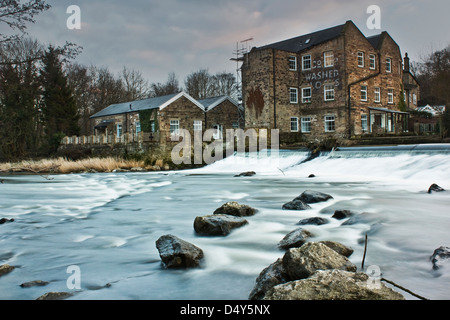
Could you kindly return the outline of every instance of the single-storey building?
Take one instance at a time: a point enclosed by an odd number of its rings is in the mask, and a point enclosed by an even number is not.
[[[203,132],[207,129],[214,128],[218,129],[218,133],[213,138],[218,139],[223,137],[222,131],[230,128],[241,127],[239,117],[239,104],[229,97],[223,96],[200,100],[195,99],[185,92],[181,92],[168,95],[150,98],[142,100],[113,104],[91,116],[94,136],[115,137],[111,139],[107,139],[108,143],[125,143],[135,141],[162,146],[171,145],[178,142],[181,129],[188,130],[192,137],[195,131]]]

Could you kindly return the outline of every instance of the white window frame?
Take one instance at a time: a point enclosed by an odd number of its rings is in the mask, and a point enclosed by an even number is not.
[[[312,93],[312,88],[310,87],[306,87],[301,89],[302,91],[302,103],[311,103]],[[307,95],[305,94],[305,90],[309,90],[309,95]]]
[[[369,67],[371,70],[375,70],[376,68],[376,55],[374,54],[370,54],[369,57]]]
[[[174,119],[172,120],[170,120],[170,135],[173,136],[179,136],[180,134],[180,120]]]
[[[357,54],[357,57],[358,67],[364,67],[365,63],[364,65],[364,52],[359,51]]]
[[[203,122],[200,120],[194,120],[193,123],[193,130],[196,131],[202,131],[203,129]]]
[[[135,125],[136,129],[136,135],[138,135],[141,131],[141,126],[140,121],[136,121]]]
[[[324,87],[324,101],[334,101],[335,99],[335,94],[334,85],[329,84],[325,84]],[[328,93],[332,93],[332,97],[327,97],[327,94],[330,94]]]
[[[117,124],[116,127],[116,135],[118,139],[120,139],[122,135],[123,128],[122,124]]]
[[[386,71],[387,73],[391,73],[392,71],[392,59],[390,58],[386,58]]]
[[[361,97],[361,101],[367,101],[368,96],[367,98],[368,89],[367,85],[361,85],[361,91],[360,89]]]
[[[289,100],[291,104],[297,104],[298,102],[298,88],[294,88],[293,87],[289,88]]]
[[[335,115],[326,115],[324,118],[324,126],[325,132],[335,132],[335,122],[336,118]]]
[[[368,132],[368,115],[366,114],[362,114],[361,117],[361,128],[363,132]]]
[[[298,117],[291,117],[290,120],[290,131],[292,132],[296,132],[300,131],[298,130],[299,128],[298,123],[299,125],[298,121]],[[293,124],[294,126],[296,128],[293,128]]]
[[[289,64],[289,70],[292,71],[297,71],[297,57],[295,56],[289,56],[288,62]]]
[[[374,101],[376,103],[380,103],[381,101],[381,88],[379,87],[375,87],[374,90],[374,98],[375,96]]]
[[[392,89],[388,89],[388,104],[394,104],[394,90]]]
[[[302,58],[302,70],[311,70],[312,66],[312,62],[311,55],[309,54],[307,55],[303,55]],[[305,67],[305,63],[308,63],[309,65],[309,67]]]
[[[310,133],[311,131],[311,122],[312,118],[310,117],[302,117],[301,120],[301,132],[304,133]]]
[[[333,67],[334,65],[334,54],[332,50],[324,52],[324,67]]]
[[[224,139],[223,138],[223,125],[219,124],[214,124],[213,127],[214,130],[216,130],[213,135],[213,139],[218,140]]]

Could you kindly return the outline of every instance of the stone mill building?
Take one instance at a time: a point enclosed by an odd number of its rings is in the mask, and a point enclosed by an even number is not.
[[[408,113],[400,109],[399,102],[403,94],[403,60],[399,46],[387,32],[382,32],[376,36],[366,37],[351,20],[341,25],[259,47],[255,47],[243,56],[242,73],[242,91],[245,108],[245,128],[279,129],[281,142],[314,141],[321,141],[332,138],[337,140],[372,134],[396,134],[407,130]]]

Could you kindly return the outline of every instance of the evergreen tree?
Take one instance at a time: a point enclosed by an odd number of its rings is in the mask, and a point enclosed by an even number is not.
[[[56,151],[61,138],[66,135],[70,136],[79,134],[79,127],[78,123],[79,117],[75,98],[74,98],[72,89],[68,86],[67,78],[63,71],[62,65],[58,53],[51,45],[43,56],[43,66],[41,70],[41,79],[43,91],[43,99],[42,114],[46,137],[49,144],[50,152]]]
[[[34,72],[32,64],[13,67],[12,65],[6,65],[0,68],[0,137],[1,135],[0,152],[4,158],[11,160],[19,158],[27,155],[36,152],[39,141],[38,128],[38,114],[36,106],[36,102],[38,97],[38,87],[37,76]]]
[[[398,107],[400,111],[405,112],[407,111],[407,105],[405,101],[405,97],[403,87],[403,85],[400,91],[399,98]]]

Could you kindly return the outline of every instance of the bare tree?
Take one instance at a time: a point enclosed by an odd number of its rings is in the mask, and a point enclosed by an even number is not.
[[[185,87],[188,94],[197,99],[203,99],[215,96],[228,95],[226,96],[234,97],[237,95],[236,80],[233,74],[225,72],[220,72],[214,75],[210,74],[207,69],[201,69],[197,71],[190,74],[186,77],[185,83]]]
[[[128,101],[132,101],[139,100],[147,98],[150,94],[150,86],[144,78],[140,72],[133,69],[130,69],[124,66],[121,74],[121,78],[122,82],[125,92],[125,96]]]
[[[48,10],[51,6],[47,4],[42,0],[30,0],[23,3],[19,0],[0,0],[0,23],[5,24],[11,28],[11,29],[20,31],[21,35],[12,35],[0,34],[0,43],[18,40],[20,36],[26,33],[26,23],[35,23],[34,17],[41,12]]]
[[[236,80],[235,76],[231,73],[224,72],[220,72],[213,76],[212,77],[212,85],[214,90],[213,91],[214,95],[217,96],[226,95],[235,98],[237,98],[237,91]]]
[[[166,95],[180,92],[182,89],[179,85],[179,83],[176,76],[174,72],[170,72],[172,73],[169,73],[167,81],[164,83],[153,83],[151,86],[151,96],[154,97]]]
[[[209,73],[207,69],[201,69],[188,75],[185,80],[185,89],[187,93],[196,99],[204,99],[213,96],[214,91],[214,87],[212,83],[212,77]]]

